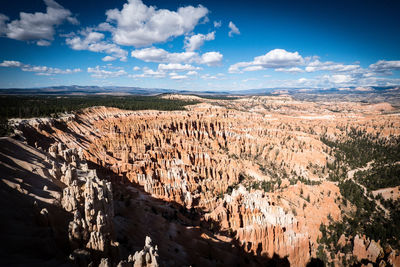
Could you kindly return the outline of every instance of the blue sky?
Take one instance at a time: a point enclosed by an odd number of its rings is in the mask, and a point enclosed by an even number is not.
[[[284,87],[318,88],[384,85],[400,85],[400,1],[370,1],[366,0],[326,1],[207,1],[165,0],[154,1],[138,0],[112,1],[32,0],[14,0],[0,6],[0,88],[20,88],[62,85],[134,86],[152,88],[165,88],[195,90],[231,90]]]

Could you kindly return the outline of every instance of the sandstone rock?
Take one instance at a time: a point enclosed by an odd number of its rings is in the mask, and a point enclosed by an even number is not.
[[[388,257],[388,262],[394,267],[400,267],[400,255],[398,251],[392,250],[394,251],[391,251]]]
[[[87,229],[86,223],[84,219],[81,216],[80,212],[77,210],[75,210],[74,215],[74,219],[69,224],[69,229],[68,231],[69,235],[69,239],[71,243],[74,247],[80,247],[82,243],[83,243],[88,239],[89,233]]]
[[[374,240],[370,241],[363,236],[361,238],[357,235],[355,235],[353,243],[354,243],[353,248],[353,254],[360,262],[362,259],[366,259],[372,262],[376,262],[377,258],[381,255],[383,254],[383,250],[381,246],[376,242]]]
[[[275,253],[282,257],[287,257],[293,266],[304,266],[311,256],[315,256],[320,223],[328,224],[328,215],[336,221],[340,219],[341,211],[336,200],[342,198],[336,184],[326,181],[326,164],[333,162],[332,150],[319,139],[323,135],[337,139],[344,138],[352,128],[374,134],[379,133],[384,138],[400,135],[399,119],[387,116],[378,116],[376,120],[360,115],[365,111],[371,112],[365,105],[344,103],[305,103],[286,97],[273,98],[256,96],[233,101],[219,102],[218,106],[203,103],[178,112],[143,111],[135,112],[102,107],[88,109],[65,122],[70,131],[85,137],[85,142],[77,142],[73,135],[67,134],[51,125],[43,127],[32,122],[31,126],[44,136],[62,141],[51,147],[50,154],[63,162],[60,168],[55,165],[52,172],[55,177],[62,177],[67,185],[71,186],[76,180],[78,188],[66,190],[63,199],[67,210],[80,210],[88,234],[82,245],[98,248],[106,247],[112,233],[113,202],[110,185],[98,179],[95,171],[88,170],[86,159],[114,173],[122,183],[130,182],[140,186],[153,197],[176,203],[184,208],[204,211],[204,220],[215,224],[223,230],[236,231],[235,239],[249,253],[270,257]],[[379,259],[380,243],[355,239],[355,253],[364,259]],[[252,188],[252,183],[270,182],[279,180],[284,181],[279,185],[272,185],[274,193]],[[321,185],[309,185],[299,182],[291,184],[291,179],[296,179],[300,176]],[[350,116],[334,113],[330,110],[345,111]],[[76,177],[71,171],[66,175],[71,166],[77,169]],[[341,243],[349,241],[341,239]]]
[[[63,194],[61,202],[63,208],[68,211],[70,212],[74,211],[78,209],[82,200],[82,199],[79,186],[78,187],[78,183],[76,180],[71,183],[71,185],[67,187],[63,190]]]
[[[144,248],[141,251],[137,252],[136,251],[134,255],[129,255],[128,259],[128,263],[133,263],[133,267],[155,267],[159,266],[157,261],[158,259],[158,252],[157,254],[158,249],[157,246],[153,247],[152,241],[150,237],[146,236]]]
[[[107,238],[103,233],[95,231],[91,231],[93,232],[90,232],[90,237],[88,242],[86,245],[87,248],[90,249],[98,251],[107,252],[109,240],[107,240]]]
[[[112,267],[112,266],[108,258],[102,258],[100,262],[99,267]]]

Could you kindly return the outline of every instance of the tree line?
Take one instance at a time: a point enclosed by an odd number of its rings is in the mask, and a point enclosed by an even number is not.
[[[149,109],[170,111],[171,110],[183,110],[186,105],[199,103],[196,101],[172,100],[163,98],[156,96],[106,96],[102,95],[90,96],[76,96],[54,95],[20,95],[16,96],[4,95],[0,95],[0,135],[6,135],[10,131],[7,120],[11,118],[21,118],[44,117],[52,116],[56,117],[61,113],[77,111],[88,107],[99,106],[113,107],[128,110],[151,110]]]

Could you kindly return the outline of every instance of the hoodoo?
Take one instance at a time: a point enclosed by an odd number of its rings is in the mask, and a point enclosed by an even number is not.
[[[200,262],[210,266],[217,264],[226,265],[236,262],[255,265],[273,263],[304,266],[317,258],[341,264],[352,261],[385,262],[396,265],[399,258],[395,249],[377,239],[347,232],[345,224],[350,219],[349,215],[357,209],[343,184],[352,182],[358,188],[363,188],[362,182],[342,172],[346,170],[353,175],[362,169],[343,169],[345,162],[340,162],[340,142],[352,142],[354,132],[364,134],[365,140],[370,140],[373,129],[382,129],[378,138],[389,147],[400,134],[400,122],[396,116],[389,116],[355,104],[353,113],[348,116],[331,112],[332,106],[342,107],[335,103],[318,106],[313,103],[295,101],[288,98],[285,102],[285,108],[261,109],[257,112],[245,112],[247,104],[242,99],[234,101],[210,101],[192,106],[184,111],[126,111],[114,108],[94,107],[64,118],[15,121],[17,131],[26,144],[17,141],[19,146],[35,146],[34,150],[45,158],[44,164],[51,167],[42,176],[56,185],[58,193],[53,202],[59,201],[61,208],[70,214],[67,229],[71,260],[79,264],[92,262],[101,266],[111,266],[119,262],[136,266],[188,265]],[[253,103],[274,105],[276,100],[270,97],[251,98]],[[378,199],[376,210],[390,217],[390,213]],[[327,253],[338,245],[346,251],[338,254]],[[338,233],[345,236],[336,244],[330,243]],[[138,245],[140,240],[147,240],[142,251]],[[309,112],[318,110],[318,117]],[[344,174],[343,180],[334,176]]]

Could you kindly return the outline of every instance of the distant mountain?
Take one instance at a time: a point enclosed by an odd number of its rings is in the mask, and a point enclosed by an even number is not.
[[[85,86],[81,86],[74,85],[70,86],[56,86],[52,87],[32,88],[26,88],[22,89],[18,88],[0,89],[0,94],[10,94],[14,95],[23,94],[52,94],[75,95],[80,95],[85,94],[89,95],[96,94],[119,94],[142,95],[153,95],[165,93],[178,92],[175,90],[165,89],[151,88],[129,87],[113,87]]]
[[[159,88],[123,87],[113,86],[106,86],[102,87],[96,86],[83,86],[73,85],[71,86],[57,86],[37,88],[14,88],[0,89],[0,94],[15,95],[22,95],[26,94],[33,95],[37,94],[44,95],[49,95],[53,94],[62,95],[99,95],[103,94],[118,95],[155,95],[169,93],[171,93],[205,95],[267,95],[286,94],[294,96],[308,96],[313,95],[324,96],[341,95],[339,96],[350,95],[372,95],[399,95],[400,91],[400,86],[388,86],[384,87],[380,86],[356,87],[336,88],[329,88],[325,89],[317,88],[263,88],[257,89],[235,90],[216,91],[210,90],[199,91],[187,90],[182,90]]]

